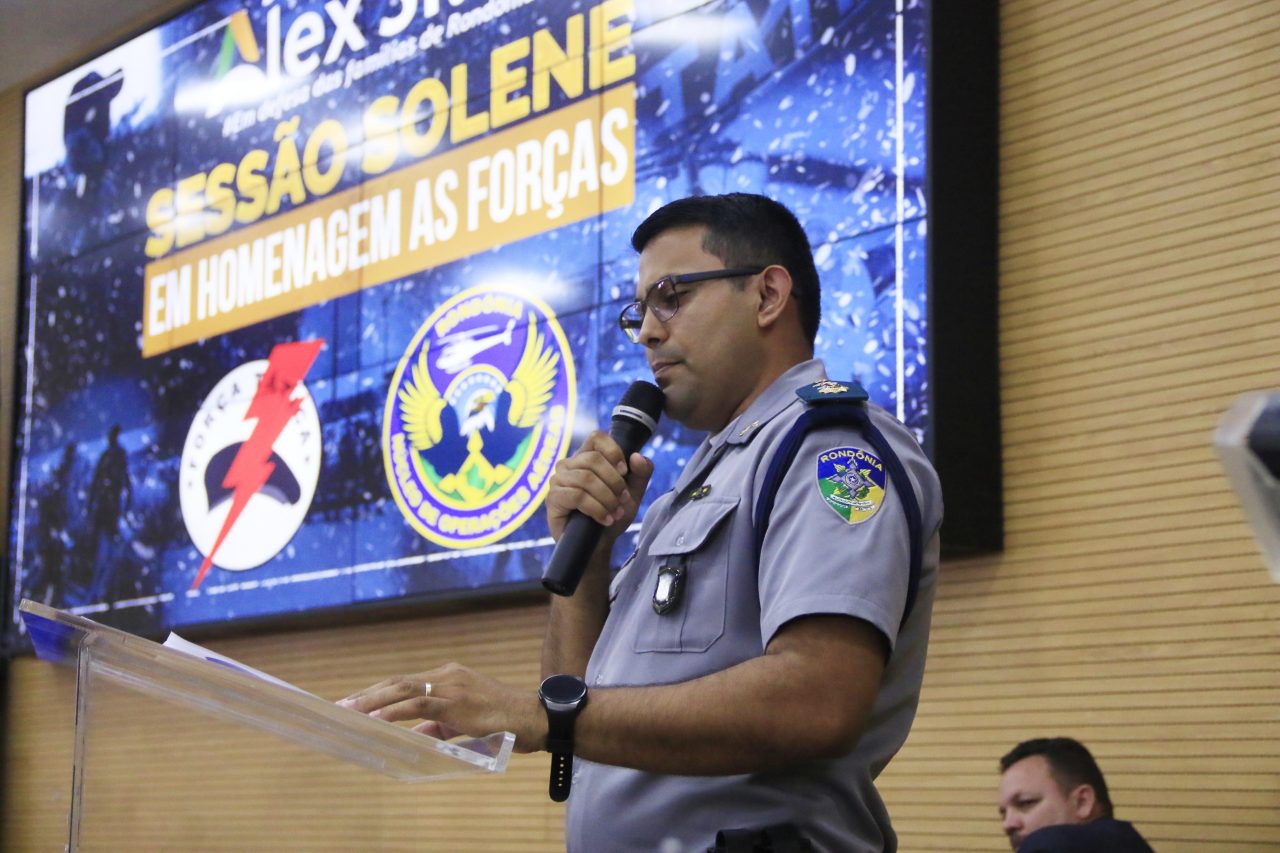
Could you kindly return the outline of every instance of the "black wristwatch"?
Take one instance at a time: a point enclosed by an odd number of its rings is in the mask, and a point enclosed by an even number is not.
[[[568,674],[551,675],[542,681],[539,691],[539,696],[546,711],[548,720],[547,748],[551,755],[549,795],[554,802],[563,802],[568,798],[571,786],[575,719],[587,702],[588,691],[586,683],[579,676]]]

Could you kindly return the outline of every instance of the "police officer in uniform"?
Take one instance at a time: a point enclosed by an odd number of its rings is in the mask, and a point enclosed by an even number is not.
[[[388,719],[425,719],[418,728],[437,736],[513,731],[517,750],[549,749],[553,755],[552,796],[567,796],[566,841],[569,851],[687,851],[765,849],[769,833],[800,851],[893,851],[897,840],[873,781],[906,739],[918,703],[934,590],[942,509],[937,475],[909,432],[850,383],[830,380],[812,355],[819,315],[819,282],[805,234],[790,210],[761,195],[734,194],[676,200],[653,213],[632,236],[640,258],[636,301],[623,311],[620,324],[645,351],[669,418],[709,433],[670,490],[645,512],[636,552],[611,579],[608,562],[612,545],[633,520],[654,466],[638,452],[627,459],[606,433],[596,432],[554,472],[546,504],[552,533],[559,538],[570,511],[579,510],[605,527],[605,534],[574,596],[553,598],[543,653],[544,686],[540,693],[500,683],[456,664],[381,682],[343,702]],[[797,432],[801,418],[834,402],[862,419],[846,423],[843,414]]]

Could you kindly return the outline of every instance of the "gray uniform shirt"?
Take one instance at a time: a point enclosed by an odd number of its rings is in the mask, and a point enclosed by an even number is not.
[[[776,631],[793,618],[838,613],[868,621],[884,634],[893,650],[864,733],[853,751],[835,760],[801,762],[782,771],[718,777],[683,777],[577,761],[566,820],[566,843],[572,853],[611,851],[704,851],[713,846],[716,830],[795,821],[820,851],[894,851],[897,840],[873,780],[905,741],[917,707],[934,595],[942,506],[937,474],[909,432],[885,411],[871,405],[871,418],[897,452],[915,488],[926,538],[921,581],[910,619],[899,629],[908,586],[909,548],[905,515],[888,477],[873,513],[864,499],[854,511],[823,491],[835,460],[874,452],[860,432],[849,426],[810,431],[780,487],[758,562],[755,553],[752,515],[765,470],[777,444],[805,408],[795,390],[824,378],[821,361],[809,361],[789,369],[724,430],[702,442],[672,490],[654,501],[643,519],[637,550],[612,582],[610,611],[589,663],[586,680],[593,686],[638,686],[686,682],[761,655]],[[658,615],[652,604],[660,567],[679,566],[686,573],[681,597],[667,613]],[[793,700],[795,725],[804,725],[805,696]],[[876,483],[867,481],[874,506]]]

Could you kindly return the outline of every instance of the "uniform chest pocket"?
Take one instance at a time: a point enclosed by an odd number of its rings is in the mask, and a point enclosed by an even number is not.
[[[648,574],[638,580],[637,594],[651,602],[659,585],[659,573],[665,568],[681,573],[680,587],[667,612],[659,613],[651,606],[643,606],[634,641],[635,652],[699,652],[708,650],[724,633],[727,602],[727,579],[730,563],[738,556],[732,553],[731,537],[725,529],[729,518],[739,503],[735,500],[700,500],[691,502],[674,515],[655,537],[648,549]]]

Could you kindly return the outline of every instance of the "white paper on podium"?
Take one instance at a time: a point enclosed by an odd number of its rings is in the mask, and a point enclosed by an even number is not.
[[[272,683],[309,695],[314,695],[290,683],[224,655],[215,652],[185,639],[174,632],[170,633],[162,645],[204,660],[246,673],[265,681]]]

